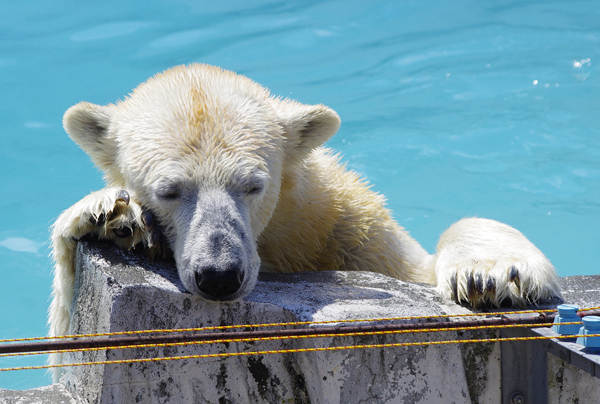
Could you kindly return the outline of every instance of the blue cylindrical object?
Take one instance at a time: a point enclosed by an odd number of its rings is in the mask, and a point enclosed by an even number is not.
[[[558,313],[554,320],[554,325],[552,326],[552,330],[557,333],[563,335],[575,335],[579,333],[581,326],[582,321],[580,317],[576,314],[578,310],[578,306],[567,304],[562,304],[557,307]],[[577,324],[562,324],[565,323],[570,323],[572,322],[577,322]]]
[[[587,316],[583,318],[583,327],[580,328],[579,336],[576,342],[581,345],[585,346],[588,351],[593,352],[600,352],[600,336],[590,337],[586,335],[596,334],[600,334],[600,316]]]

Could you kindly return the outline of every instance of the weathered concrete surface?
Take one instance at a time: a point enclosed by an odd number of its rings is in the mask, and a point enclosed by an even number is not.
[[[22,391],[20,390],[12,390],[0,389],[0,404],[84,404],[84,402],[67,391],[62,384],[53,384],[51,385]]]
[[[163,362],[65,368],[61,381],[74,396],[57,385],[25,391],[0,390],[0,403],[80,403],[79,395],[85,403],[274,403],[423,403],[427,402],[486,403],[501,403],[500,343],[479,343],[431,346],[352,350],[167,361]],[[183,291],[172,262],[151,263],[143,258],[99,243],[81,243],[78,249],[78,274],[73,306],[72,333],[80,333],[221,325],[409,316],[443,314],[451,316],[470,310],[439,297],[429,285],[410,284],[371,273],[322,272],[286,275],[263,274],[254,292],[241,302],[226,304],[207,303]],[[127,350],[115,350],[71,354],[65,357],[72,362],[114,359],[145,358],[260,350],[451,339],[497,337],[497,331],[453,332],[437,336],[419,334],[415,335],[296,340]],[[551,403],[592,402],[600,395],[600,380],[549,355],[549,395]],[[564,301],[586,307],[600,306],[600,276],[579,276],[561,279]],[[555,306],[557,302],[547,302],[542,308]]]
[[[548,375],[549,403],[555,404],[572,403],[600,403],[600,355],[590,353],[582,346],[576,343],[574,339],[555,339],[543,342],[548,353]],[[535,334],[552,337],[558,335],[550,329],[546,328],[538,328],[534,330]]]
[[[578,305],[581,308],[600,307],[600,275],[583,275],[581,276],[574,276],[561,278],[560,281],[561,290],[563,298],[566,303]]]
[[[587,371],[583,371],[579,368],[552,354],[548,354],[548,369],[549,403],[556,404],[600,403],[600,355],[581,354],[583,356],[593,359],[596,364],[593,371],[589,369],[589,363],[585,367]],[[561,288],[565,302],[577,305],[581,308],[600,307],[600,275],[592,276],[576,276],[561,278]],[[568,353],[569,361],[582,363],[574,354],[585,352],[584,348],[573,341],[561,339],[556,341],[557,344],[563,346],[572,352]],[[545,335],[554,334],[549,330],[545,330],[540,334]],[[594,372],[595,377],[587,372]]]
[[[549,355],[548,360],[548,381],[550,391],[549,400],[549,404],[567,404],[596,403],[600,403],[600,379],[589,374],[570,364],[553,355]]]
[[[448,345],[336,351],[168,361],[159,362],[66,368],[60,380],[71,391],[94,403],[134,402],[153,403],[269,403],[280,402],[303,403],[425,403],[440,401],[462,403],[471,403],[466,373],[462,363],[463,351],[459,345]],[[265,274],[254,291],[244,301],[228,304],[213,304],[183,292],[172,263],[150,263],[142,258],[99,244],[80,244],[78,252],[78,273],[73,304],[72,333],[86,333],[143,329],[199,327],[230,324],[252,324],[269,322],[318,321],[341,319],[447,314],[446,306],[429,286],[409,284],[371,273],[347,273],[331,272],[291,275]],[[366,343],[383,343],[432,339],[422,334],[402,336],[350,337],[327,339],[312,339],[123,350],[100,351],[64,355],[67,362],[145,358],[244,351],[333,346]],[[456,339],[458,333],[452,332],[433,338]]]

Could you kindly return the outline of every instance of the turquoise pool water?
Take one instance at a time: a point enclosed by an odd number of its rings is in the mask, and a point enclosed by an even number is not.
[[[91,191],[102,187],[101,175],[61,128],[62,113],[70,106],[82,100],[103,104],[115,101],[151,75],[176,64],[202,61],[242,73],[270,88],[273,93],[308,103],[323,103],[337,110],[343,122],[340,132],[328,144],[342,153],[350,168],[366,175],[376,190],[386,194],[396,218],[432,253],[440,233],[458,218],[475,215],[504,221],[525,233],[555,264],[561,276],[600,273],[598,239],[600,220],[600,1],[314,1],[118,1],[86,2],[57,0],[52,2],[4,0],[0,3],[0,175],[2,193],[0,215],[0,338],[44,336],[52,267],[48,255],[48,227],[60,212]],[[0,388],[24,389],[50,383],[43,370],[0,373]],[[0,367],[43,364],[45,357],[16,360],[0,358]]]

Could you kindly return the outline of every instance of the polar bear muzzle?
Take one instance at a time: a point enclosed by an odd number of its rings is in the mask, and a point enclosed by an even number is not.
[[[173,245],[179,275],[182,282],[187,290],[208,300],[219,301],[230,301],[243,297],[253,289],[259,271],[260,261],[250,227],[247,206],[235,195],[224,190],[209,190],[200,192],[196,199],[180,202],[175,221],[175,239]]]

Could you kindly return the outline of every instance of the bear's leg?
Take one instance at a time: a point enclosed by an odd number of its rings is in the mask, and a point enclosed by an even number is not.
[[[140,243],[151,249],[158,250],[162,239],[158,226],[152,215],[148,212],[144,212],[140,205],[131,199],[127,191],[117,188],[105,188],[87,196],[62,213],[53,225],[51,238],[52,256],[55,263],[52,298],[49,310],[49,335],[53,337],[67,334],[69,326],[71,303],[73,292],[75,272],[75,251],[78,239],[101,239],[111,240],[119,247],[130,249]],[[50,356],[50,364],[60,364],[62,360],[60,353]],[[58,371],[53,376],[58,377]]]
[[[469,218],[455,223],[442,235],[438,244],[435,265],[435,273],[437,281],[437,288],[440,293],[459,302],[469,302],[474,308],[491,304],[499,307],[503,302],[522,307],[527,303],[560,296],[558,277],[552,264],[528,239],[515,229],[507,225],[489,219]]]

